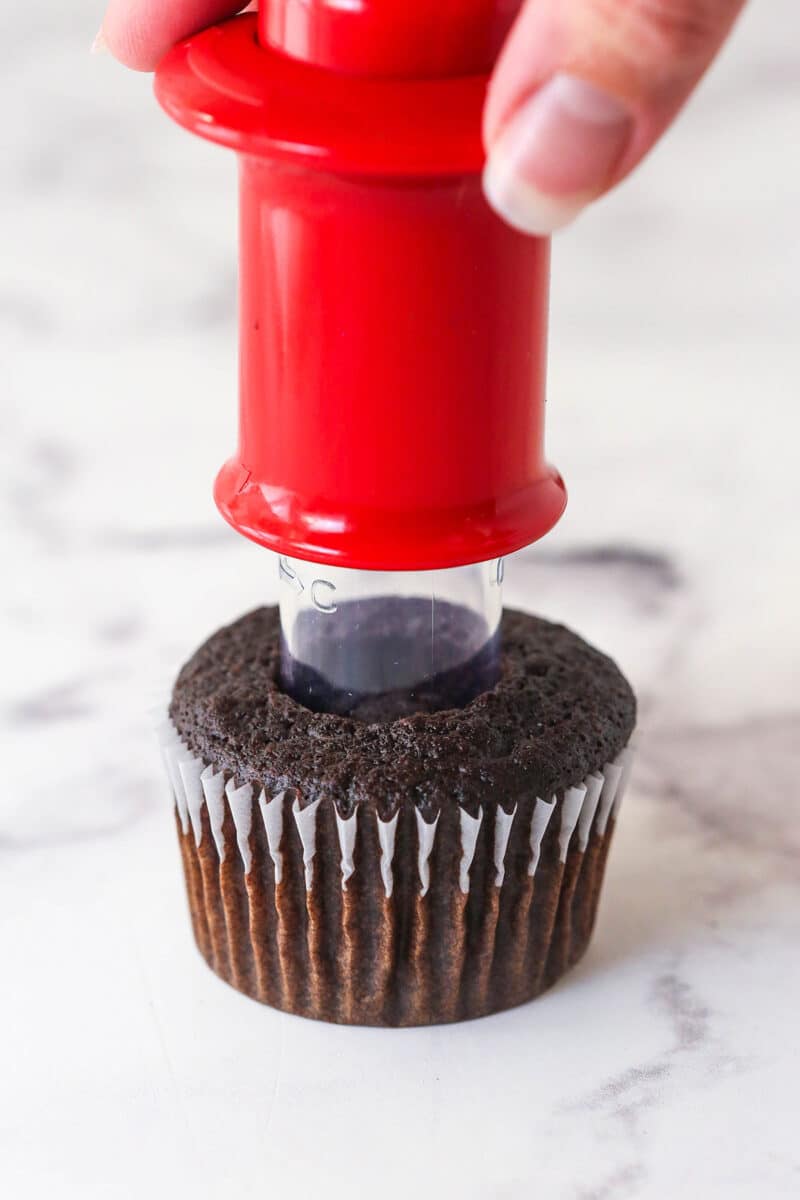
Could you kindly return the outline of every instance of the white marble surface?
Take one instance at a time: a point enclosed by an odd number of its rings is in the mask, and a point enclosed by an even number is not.
[[[756,2],[680,127],[636,179],[559,241],[555,254],[548,448],[572,487],[569,512],[556,534],[508,568],[508,601],[563,618],[615,654],[642,696],[642,750],[618,832],[594,944],[583,964],[550,994],[523,1010],[460,1027],[390,1032],[330,1028],[279,1015],[242,998],[208,973],[191,942],[170,810],[147,713],[186,654],[216,625],[273,594],[269,558],[224,528],[210,502],[210,479],[235,438],[235,164],[224,152],[193,142],[161,118],[145,80],[87,55],[100,4],[41,2],[0,14],[0,86],[5,113],[0,195],[0,362],[2,417],[2,790],[0,794],[0,1188],[7,1197],[291,1196],[517,1198],[791,1197],[800,1193],[797,1104],[800,903],[797,481],[800,76],[796,0]]]

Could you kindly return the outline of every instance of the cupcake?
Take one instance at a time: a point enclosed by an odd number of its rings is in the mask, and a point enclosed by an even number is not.
[[[280,689],[278,609],[260,608],[214,634],[179,672],[162,735],[162,747],[175,801],[176,821],[194,936],[203,958],[226,982],[255,999],[291,1013],[341,1023],[397,1027],[455,1021],[496,1012],[529,1000],[554,983],[583,954],[591,936],[611,838],[630,765],[636,706],[632,690],[614,663],[566,628],[523,613],[506,610],[502,623],[502,665],[500,682],[464,707],[372,723],[307,709]]]

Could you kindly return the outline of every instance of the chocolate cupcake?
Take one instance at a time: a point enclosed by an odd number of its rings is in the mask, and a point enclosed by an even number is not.
[[[611,837],[629,769],[636,707],[632,691],[615,664],[565,628],[512,610],[502,617],[502,678],[467,706],[372,723],[307,709],[284,692],[279,683],[280,634],[277,609],[260,608],[214,634],[181,670],[161,739],[176,805],[177,826],[195,938],[205,960],[223,979],[254,998],[292,1013],[342,1023],[399,1026],[453,1021],[488,1014],[529,1000],[551,984],[584,953],[591,934]]]

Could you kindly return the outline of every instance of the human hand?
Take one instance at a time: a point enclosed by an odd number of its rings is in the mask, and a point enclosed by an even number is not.
[[[488,154],[484,183],[488,200],[502,217],[525,232],[546,235],[572,221],[584,207],[626,177],[665,132],[713,60],[746,0],[526,0],[508,37],[491,82],[484,117],[484,136]],[[122,63],[139,70],[151,70],[174,42],[248,7],[240,0],[110,0],[99,39]]]

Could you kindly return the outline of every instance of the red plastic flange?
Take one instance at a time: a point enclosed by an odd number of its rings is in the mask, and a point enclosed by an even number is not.
[[[220,471],[214,495],[224,516],[244,535],[282,553],[323,563],[371,569],[424,569],[460,565],[510,553],[543,535],[558,520],[566,501],[564,484],[543,456],[544,397],[549,244],[515,233],[491,212],[481,194],[481,113],[487,77],[452,73],[465,64],[490,62],[498,26],[518,4],[466,0],[461,10],[473,13],[472,35],[446,41],[462,0],[415,6],[405,0],[359,0],[345,9],[329,0],[280,0],[274,12],[318,15],[317,35],[288,36],[288,25],[261,13],[262,36],[308,61],[259,45],[257,16],[245,16],[192,38],[170,53],[156,72],[157,97],[176,121],[203,136],[234,148],[240,153],[241,237],[240,271],[241,391],[239,452]],[[438,13],[441,46],[434,56],[423,39],[380,37],[381,20],[401,10],[425,22]],[[329,70],[334,61],[351,72]]]

